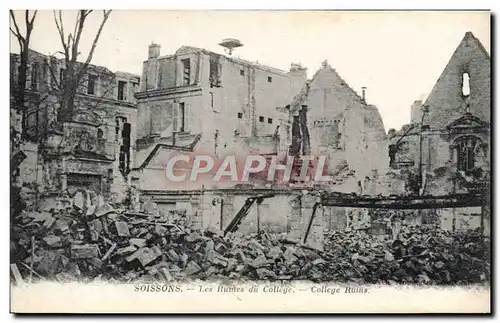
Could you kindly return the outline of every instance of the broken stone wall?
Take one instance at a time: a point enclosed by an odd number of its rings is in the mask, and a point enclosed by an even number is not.
[[[23,142],[19,148],[26,154],[26,159],[20,164],[19,169],[20,178],[19,179],[21,185],[31,183],[42,184],[42,170],[42,166],[38,157],[38,144],[29,142]]]
[[[481,207],[468,207],[466,208],[448,208],[438,209],[437,211],[440,221],[440,225],[442,229],[450,231],[462,231],[473,230],[481,227]],[[489,231],[489,220],[485,217],[485,233]]]
[[[122,201],[126,198],[129,185],[129,172],[135,166],[136,151],[137,115],[136,107],[132,108],[120,106],[115,109],[115,114],[106,117],[107,129],[104,130],[107,145],[111,146],[114,153],[114,161],[112,167],[112,174],[109,174],[110,187],[110,191],[116,201]],[[123,129],[128,122],[130,131],[127,138],[122,135],[126,134]],[[127,151],[129,156],[119,156]],[[122,168],[120,164],[122,162],[125,168]]]
[[[173,56],[164,57],[152,56],[144,66],[144,75],[155,74],[148,77],[156,80],[157,86],[149,85],[141,87],[142,93],[138,94],[138,139],[154,136],[171,137],[175,127],[170,124],[176,117],[170,111],[177,110],[171,105],[185,103],[186,117],[189,127],[184,131],[194,134],[201,134],[202,137],[196,148],[204,153],[220,153],[221,150],[228,149],[238,145],[238,137],[274,135],[277,126],[279,114],[276,108],[286,106],[303,84],[299,86],[299,82],[305,82],[306,70],[296,68],[289,73],[269,67],[246,61],[208,52],[202,49],[185,46],[179,49]],[[189,59],[191,63],[189,88],[182,80],[184,69],[181,63],[181,59]],[[218,72],[219,82],[211,82],[210,76],[214,69]],[[173,75],[177,82],[164,81]],[[156,90],[155,93],[147,94],[147,90]],[[159,66],[157,73],[155,67],[155,63]]]
[[[201,133],[205,133],[207,140],[214,138],[209,138],[214,133],[204,129],[212,123],[210,120],[210,111],[204,103],[204,98],[198,92],[197,94],[186,92],[174,95],[166,95],[159,98],[143,99],[138,99],[137,116],[137,139],[149,137],[156,137],[163,138],[172,136],[174,132],[180,132]],[[184,118],[182,121],[182,111],[181,104],[184,104]],[[205,120],[200,119],[199,116],[206,116]]]
[[[324,207],[324,213],[326,225],[326,228],[330,231],[341,230],[346,228],[347,222],[346,213],[346,209],[343,207]]]
[[[287,195],[279,195],[277,196],[265,199],[260,203],[254,202],[250,208],[247,215],[243,220],[238,231],[245,233],[257,233],[259,229],[274,233],[289,233],[289,216],[292,211],[290,204],[291,197]],[[201,217],[202,218],[201,225],[203,228],[214,227],[223,231],[227,227],[251,195],[245,195],[241,193],[236,193],[227,192],[223,194],[220,192],[206,192],[199,198],[203,200],[203,208],[199,210],[203,213]]]
[[[422,159],[422,173],[425,178],[424,185],[425,187],[424,194],[444,195],[464,190],[458,185],[454,187],[453,178],[457,170],[457,152],[454,144],[456,140],[465,135],[472,135],[480,140],[485,145],[476,151],[476,156],[475,163],[482,168],[485,172],[489,171],[489,163],[488,159],[489,149],[489,137],[488,133],[467,131],[462,133],[452,133],[446,129],[441,131],[425,131],[421,133],[422,138],[417,134],[411,134],[404,137],[400,142],[395,158],[396,163],[400,169],[407,169],[417,175],[419,171],[420,156]],[[396,136],[391,139],[391,143],[395,144],[402,136]],[[419,153],[421,139],[422,154]]]
[[[174,209],[178,211],[182,208],[188,210],[190,220],[192,225],[198,228],[213,228],[217,230],[225,230],[249,198],[256,195],[242,192],[237,190],[233,191],[203,191],[198,191],[171,193],[166,194],[161,192],[142,192],[141,201],[151,201],[155,203],[160,213],[164,213]],[[246,216],[242,221],[237,231],[243,234],[257,233],[263,230],[269,233],[278,234],[287,234],[290,238],[298,241],[304,237],[310,222],[314,206],[318,201],[317,197],[303,193],[297,190],[287,193],[279,193],[272,197],[263,199],[261,203],[255,201],[250,208]],[[310,231],[312,239],[308,242],[319,248],[322,243],[322,237],[324,230],[328,228],[330,221],[324,213],[322,208],[318,206]]]
[[[221,87],[211,87],[204,88],[203,93],[207,107],[213,107],[206,114],[202,114],[207,128],[203,130],[213,135],[217,131],[219,147],[229,147],[234,144],[235,134],[242,137],[261,136],[271,135],[275,133],[280,115],[276,108],[286,106],[300,89],[296,86],[290,86],[291,82],[299,82],[304,78],[297,75],[291,75],[279,70],[238,59],[226,57],[220,57],[218,62],[221,66]],[[204,118],[213,114],[213,124]],[[225,127],[221,125],[230,125]]]
[[[411,119],[410,123],[413,124],[420,123],[422,120],[422,101],[420,100],[418,100],[414,102],[411,107]]]
[[[425,118],[432,129],[441,129],[449,124],[450,122],[459,118],[465,113],[468,103],[470,112],[485,121],[490,122],[491,97],[490,86],[491,83],[490,78],[491,68],[490,57],[478,39],[468,32],[463,39],[455,51],[436,83],[424,104],[429,106],[429,115]],[[469,74],[469,96],[465,98],[463,92],[463,82],[462,78],[464,73]]]
[[[31,209],[37,206],[39,195],[44,192],[46,186],[43,161],[39,156],[38,151],[38,144],[26,141],[22,141],[19,148],[27,157],[19,164],[19,175],[15,184],[17,186],[21,188],[20,193],[21,198],[24,200],[27,209]]]
[[[380,169],[387,168],[387,158],[379,156],[387,151],[387,143],[383,123],[377,108],[373,106],[367,106],[363,99],[342,80],[336,71],[325,62],[322,68],[317,72],[310,83],[306,99],[303,104],[307,104],[308,124],[311,134],[311,151],[313,155],[328,155],[328,173],[334,175],[339,171],[339,166],[346,164],[349,169],[356,171],[356,177],[362,178],[374,169]]]
[[[38,149],[38,163],[43,169],[37,169],[41,179],[39,190],[54,192],[67,189],[68,176],[73,172],[77,174],[85,174],[85,168],[99,168],[99,174],[94,174],[92,169],[88,176],[98,176],[101,185],[97,185],[100,193],[107,194],[111,189],[116,195],[123,196],[127,186],[126,171],[123,175],[118,169],[120,157],[120,146],[124,145],[123,140],[117,137],[116,118],[125,118],[130,126],[130,138],[128,145],[129,165],[132,166],[134,155],[136,113],[134,93],[138,88],[139,77],[130,73],[120,72],[115,73],[102,66],[89,65],[87,74],[83,76],[82,83],[75,101],[75,109],[70,122],[55,124],[58,112],[58,86],[52,76],[59,77],[64,69],[64,61],[32,51],[30,57],[27,86],[29,94],[25,97],[28,108],[26,114],[26,133],[32,141],[44,141]],[[37,168],[32,166],[36,148],[26,147],[29,157],[20,173],[29,178]],[[94,92],[87,94],[88,75],[96,76]],[[125,82],[123,97],[119,96],[118,81]],[[19,63],[14,58],[14,66]],[[15,53],[11,57],[19,57]],[[31,79],[35,74],[37,79]],[[14,73],[13,78],[18,76]]]

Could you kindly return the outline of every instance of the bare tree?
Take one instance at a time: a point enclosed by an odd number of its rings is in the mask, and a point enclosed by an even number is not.
[[[62,54],[64,55],[65,67],[65,72],[61,81],[60,87],[61,93],[58,120],[63,121],[70,120],[74,112],[75,98],[79,87],[87,72],[104,26],[108,20],[111,10],[103,10],[103,17],[101,23],[92,43],[92,45],[87,57],[83,63],[78,62],[78,56],[81,54],[79,50],[81,38],[87,18],[94,10],[79,10],[72,33],[66,34],[62,16],[62,10],[53,12],[54,19],[59,35],[61,44],[63,48]]]
[[[34,26],[35,19],[38,11],[36,9],[30,18],[30,10],[25,10],[24,18],[26,29],[25,34],[22,33],[20,29],[13,10],[10,11],[11,20],[15,28],[10,27],[10,31],[17,38],[20,48],[20,65],[18,71],[17,83],[14,90],[14,101],[16,109],[20,109],[23,114],[23,129],[25,124],[25,91],[27,76],[29,53],[29,49],[30,41]]]

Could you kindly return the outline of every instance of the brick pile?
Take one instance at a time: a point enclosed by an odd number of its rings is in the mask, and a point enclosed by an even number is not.
[[[203,230],[193,230],[187,216],[181,212],[172,212],[162,216],[155,208],[147,207],[143,212],[135,212],[101,201],[96,206],[90,205],[82,193],[73,199],[56,203],[44,211],[24,211],[16,218],[12,229],[11,244],[11,266],[13,277],[17,282],[45,280],[64,282],[69,281],[87,282],[97,279],[113,282],[159,282],[188,281],[194,279],[297,280],[400,284],[404,283],[435,284],[462,284],[488,282],[490,277],[489,242],[477,232],[453,233],[443,231],[436,227],[430,228],[403,227],[396,241],[389,237],[376,237],[361,230],[327,232],[324,251],[314,250],[300,243],[288,239],[286,234],[272,235],[264,231],[258,234],[243,235],[240,231],[225,236],[221,230],[214,228]]]

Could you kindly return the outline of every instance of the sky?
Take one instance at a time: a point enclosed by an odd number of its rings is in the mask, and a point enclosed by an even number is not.
[[[467,31],[472,31],[490,54],[490,12],[444,11],[288,11],[218,11],[114,10],[106,23],[92,61],[95,65],[102,65],[112,70],[141,74],[142,62],[147,59],[148,47],[153,41],[161,45],[161,55],[173,54],[178,48],[185,45],[203,48],[223,54],[223,49],[218,44],[223,38],[237,38],[245,45],[235,50],[233,56],[282,69],[287,71],[292,63],[299,63],[308,68],[308,78],[312,77],[325,59],[356,92],[361,93],[361,88],[366,87],[366,101],[377,106],[382,116],[386,130],[393,128],[397,129],[410,121],[410,106],[416,100],[425,99]],[[62,49],[51,10],[38,11],[30,48],[46,54],[53,54]],[[81,43],[82,60],[86,57],[102,17],[102,12],[98,9],[89,17]],[[66,30],[73,30],[76,13],[71,10],[63,12]],[[11,52],[18,52],[17,40],[11,36]],[[22,19],[22,12],[17,12],[16,16]]]

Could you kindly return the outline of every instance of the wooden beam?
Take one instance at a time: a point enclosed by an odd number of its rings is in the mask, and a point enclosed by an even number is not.
[[[321,202],[323,206],[337,206],[361,208],[401,209],[431,209],[448,208],[471,207],[483,206],[483,194],[479,193],[455,194],[440,196],[429,196],[423,197],[417,196],[413,197],[407,196],[383,196],[369,197],[338,193],[332,194],[323,194]]]
[[[303,240],[303,243],[306,243],[314,220],[317,209],[321,204],[322,203],[318,202],[314,204],[311,217],[309,221],[308,226],[305,233]]]

